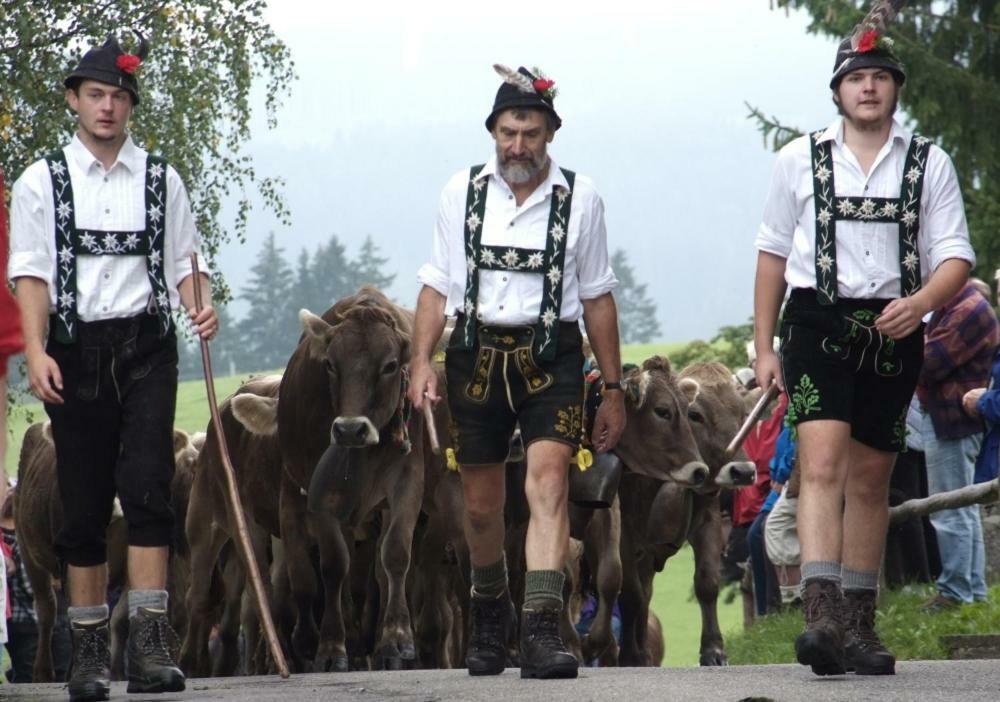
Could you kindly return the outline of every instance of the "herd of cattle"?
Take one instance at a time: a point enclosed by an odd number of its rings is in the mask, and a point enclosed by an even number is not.
[[[429,448],[423,414],[407,415],[404,399],[413,316],[373,288],[364,288],[318,316],[302,311],[303,335],[283,374],[246,381],[220,408],[222,424],[281,645],[294,671],[345,671],[350,669],[463,666],[468,621],[469,559],[462,528],[463,500],[459,474]],[[626,374],[627,426],[616,452],[625,467],[616,496],[607,509],[571,505],[572,543],[563,634],[581,661],[627,666],[660,665],[664,651],[660,623],[649,609],[654,575],[685,542],[692,544],[696,565],[694,588],[702,610],[701,665],[723,665],[726,658],[716,613],[723,536],[718,490],[753,483],[753,464],[725,450],[747,413],[730,372],[719,364],[697,364],[677,373],[664,358],[654,357]],[[236,545],[236,520],[228,503],[218,438],[210,426],[206,435],[175,432],[176,472],[172,487],[177,523],[170,570],[170,616],[183,642],[178,659],[187,676],[266,673],[272,670]],[[34,590],[40,637],[33,678],[37,683],[54,679],[50,643],[56,610],[53,580],[61,575],[52,545],[61,520],[51,434],[47,424],[35,424],[25,434],[20,460],[15,515],[25,568]],[[506,490],[507,555],[515,603],[523,594],[523,546],[529,515],[524,493],[524,454],[512,443]],[[107,530],[110,584],[126,590],[126,525],[117,512]],[[120,675],[128,622],[121,605],[112,616],[113,673]],[[596,616],[582,640],[573,628],[582,597],[596,597]],[[445,401],[433,410],[437,433],[446,449],[450,422]],[[617,599],[622,617],[620,648],[612,632],[612,610]],[[516,635],[509,644],[516,663]]]

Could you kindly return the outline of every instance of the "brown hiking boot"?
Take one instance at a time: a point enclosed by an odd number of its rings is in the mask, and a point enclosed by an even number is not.
[[[175,663],[178,644],[177,637],[170,625],[165,610],[156,610],[139,607],[138,613],[129,619],[129,632],[127,648],[128,693],[147,693],[178,692],[185,690],[185,677]]]
[[[858,675],[894,675],[895,657],[882,644],[875,630],[876,590],[848,590],[844,594],[845,654],[847,670],[852,670]]]
[[[544,679],[577,677],[579,664],[576,658],[566,647],[559,630],[559,625],[562,609],[558,607],[540,607],[536,609],[523,608],[522,613],[520,640],[520,656],[521,678],[535,678]]]
[[[71,702],[95,702],[109,699],[110,685],[110,656],[108,619],[90,623],[71,622],[72,647],[73,651],[68,687]]]
[[[844,656],[844,628],[842,620],[843,600],[839,584],[833,581],[818,578],[810,580],[804,587],[802,599],[806,628],[796,639],[795,648],[797,659],[801,664],[811,666],[813,673],[821,676],[845,674],[846,670]]]

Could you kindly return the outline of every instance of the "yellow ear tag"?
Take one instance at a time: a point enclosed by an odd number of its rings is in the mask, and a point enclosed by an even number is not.
[[[439,351],[432,356],[432,361],[436,362],[441,363],[445,362],[446,356],[445,351]]]
[[[576,464],[581,471],[586,471],[593,463],[593,456],[591,451],[582,447],[576,454]]]
[[[446,455],[447,469],[453,471],[459,471],[459,466],[454,449],[450,448],[446,448]]]

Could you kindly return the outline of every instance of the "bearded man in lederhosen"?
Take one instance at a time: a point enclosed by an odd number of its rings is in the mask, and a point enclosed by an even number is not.
[[[127,134],[128,119],[140,100],[137,74],[149,48],[141,36],[137,54],[124,53],[115,36],[87,52],[64,81],[67,104],[77,116],[77,130],[70,143],[29,166],[13,186],[10,270],[22,316],[30,389],[43,403],[51,421],[64,522],[54,546],[65,569],[74,653],[68,689],[71,700],[108,700],[109,678],[106,529],[117,493],[128,525],[129,635],[127,652],[128,692],[183,691],[185,682],[171,655],[174,636],[167,619],[166,574],[174,521],[169,490],[174,470],[173,427],[177,385],[177,344],[171,312],[182,305],[188,310],[196,334],[209,339],[218,331],[217,315],[210,305],[195,313],[195,284],[200,286],[204,299],[211,300],[207,274],[196,281],[190,259],[198,239],[187,193],[176,171],[163,160],[140,149]]]
[[[795,140],[780,151],[756,244],[758,254],[755,293],[756,378],[763,388],[774,382],[789,395],[787,418],[797,428],[801,477],[798,522],[806,629],[795,642],[797,658],[820,676],[848,672],[871,675],[894,674],[895,658],[880,642],[874,627],[878,576],[888,523],[888,486],[896,454],[905,448],[907,408],[914,391],[923,358],[923,318],[952,298],[963,285],[974,262],[959,185],[949,156],[926,138],[906,132],[893,117],[906,73],[883,29],[900,3],[881,1],[839,48],[829,85],[841,116],[827,128]],[[787,285],[792,288],[782,321],[780,359],[772,348],[772,338]]]
[[[416,408],[440,398],[430,356],[445,327],[446,315],[458,314],[446,354],[447,393],[453,424],[451,436],[461,470],[465,504],[464,524],[472,560],[471,631],[467,662],[470,675],[498,675],[506,665],[506,642],[517,617],[508,591],[504,549],[505,456],[516,424],[527,448],[526,494],[531,512],[526,544],[527,569],[520,632],[521,677],[576,678],[578,664],[558,633],[569,538],[567,503],[569,465],[582,437],[583,367],[579,321],[582,315],[593,350],[604,374],[606,394],[594,422],[593,443],[598,451],[609,451],[618,442],[625,420],[616,307],[611,292],[618,282],[608,263],[603,203],[589,179],[557,166],[546,150],[562,123],[554,108],[555,84],[539,73],[494,66],[504,78],[485,126],[495,141],[495,154],[485,163],[457,173],[442,192],[431,260],[417,273],[422,287],[417,304],[410,394]]]

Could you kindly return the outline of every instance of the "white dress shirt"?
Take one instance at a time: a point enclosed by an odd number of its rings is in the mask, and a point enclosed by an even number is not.
[[[589,178],[577,174],[574,183],[562,282],[561,321],[578,321],[583,312],[581,301],[596,298],[613,290],[618,281],[609,265],[603,203]],[[514,194],[498,173],[495,155],[485,166],[481,174],[488,177],[486,207],[481,239],[483,245],[544,250],[554,185],[569,187],[565,177],[554,161],[550,159],[548,176],[521,206],[517,206]],[[464,233],[469,168],[450,178],[442,193],[434,236],[431,260],[418,270],[418,280],[447,297],[446,315],[464,311],[467,264]],[[479,270],[478,317],[484,323],[510,325],[534,324],[539,319],[544,277],[538,273]]]
[[[816,288],[815,263],[815,216],[813,179],[809,134],[791,142],[779,152],[762,221],[755,242],[756,249],[787,258],[785,280],[791,288]],[[918,245],[923,284],[944,260],[956,258],[975,263],[975,256],[970,243],[963,202],[955,170],[948,155],[936,145],[930,145],[921,197]],[[838,295],[844,298],[899,298],[900,294],[899,224],[838,220],[836,224],[836,246]],[[853,153],[844,143],[843,118],[838,117],[826,130],[821,140],[831,141],[836,196],[899,198],[904,165],[912,136],[894,120],[889,139],[882,148],[867,176]]]
[[[127,138],[119,151],[116,162],[107,170],[76,136],[64,149],[73,191],[76,224],[77,228],[100,231],[144,231],[146,223],[145,206],[145,177],[146,153]],[[46,160],[39,160],[28,167],[12,187],[9,278],[32,277],[46,281],[49,287],[51,311],[55,311],[57,263],[55,247],[55,215],[51,177]],[[77,254],[77,313],[82,322],[136,316],[150,308],[152,290],[148,278],[145,256]],[[181,308],[177,285],[192,273],[190,254],[195,251],[199,241],[185,187],[176,171],[168,166],[166,176],[167,203],[164,248],[164,271],[172,311]],[[209,273],[207,266],[199,257],[200,272]]]

